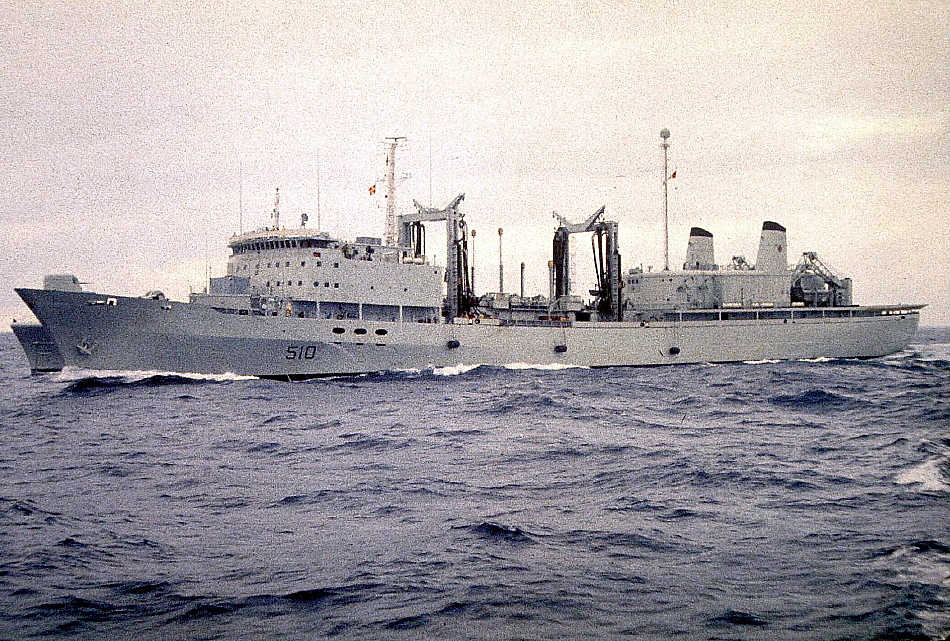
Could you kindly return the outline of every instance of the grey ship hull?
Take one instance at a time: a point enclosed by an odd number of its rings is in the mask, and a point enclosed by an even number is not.
[[[651,322],[576,322],[557,326],[515,325],[489,321],[440,324],[344,320],[226,314],[199,304],[42,289],[16,289],[42,324],[14,327],[34,370],[54,370],[64,366],[102,370],[165,371],[217,374],[229,373],[269,377],[296,378],[473,364],[503,365],[512,363],[553,364],[597,367],[808,358],[874,358],[905,349],[917,329],[919,316],[914,307],[840,308],[808,313],[794,309],[763,312],[729,310],[733,320],[710,319]]]

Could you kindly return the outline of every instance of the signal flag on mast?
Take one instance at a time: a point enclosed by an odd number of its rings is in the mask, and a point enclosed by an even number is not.
[[[371,185],[368,190],[370,195],[375,195],[376,189],[376,185],[374,184],[375,185]]]

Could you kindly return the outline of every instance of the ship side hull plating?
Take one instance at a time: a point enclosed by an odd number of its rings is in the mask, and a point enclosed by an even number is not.
[[[858,316],[849,310],[838,314],[761,318],[635,322],[577,322],[570,326],[545,327],[488,323],[444,324],[344,320],[227,314],[202,305],[80,292],[33,289],[16,290],[42,323],[42,330],[33,329],[28,341],[43,343],[55,360],[44,361],[46,370],[69,366],[88,369],[224,373],[293,378],[471,364],[501,365],[514,363],[555,364],[598,367],[633,366],[781,359],[880,357],[905,348],[917,329],[919,314],[911,308]],[[22,332],[16,332],[29,356]]]
[[[31,372],[35,374],[58,371],[64,367],[64,360],[58,350],[54,337],[45,325],[32,323],[16,323],[12,324],[12,330],[18,339],[26,355],[31,367]]]

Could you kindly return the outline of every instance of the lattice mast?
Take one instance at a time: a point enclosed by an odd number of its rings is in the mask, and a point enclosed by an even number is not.
[[[386,214],[384,238],[386,246],[393,246],[396,244],[398,231],[395,207],[396,173],[395,174],[396,151],[400,141],[405,140],[405,137],[389,137],[387,141],[388,150],[386,163],[387,167],[386,180],[387,193],[386,194]]]

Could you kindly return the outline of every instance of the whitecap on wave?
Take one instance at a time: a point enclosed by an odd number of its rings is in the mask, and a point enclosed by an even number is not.
[[[773,364],[780,363],[780,360],[772,359],[765,359],[761,360],[751,360],[743,361],[744,364],[754,365],[765,364]]]
[[[587,366],[558,363],[537,364],[525,363],[506,363],[503,367],[510,370],[523,370],[527,369],[538,370],[548,370],[585,369],[591,369]]]
[[[942,469],[942,465],[949,460],[945,457],[929,459],[905,470],[895,476],[895,482],[904,485],[917,485],[922,491],[941,492],[950,491],[950,484]]]
[[[471,365],[459,364],[452,366],[434,367],[432,370],[433,375],[440,376],[455,376],[463,374],[483,366],[480,364]]]
[[[200,381],[204,380],[217,382],[245,380],[254,380],[258,377],[246,375],[240,375],[232,373],[216,374],[187,373],[170,371],[152,370],[93,370],[68,367],[54,374],[52,380],[56,382],[71,383],[83,380],[94,379],[119,379],[123,382],[134,383],[157,377],[173,377]]]
[[[462,363],[457,365],[437,366],[430,365],[425,368],[390,369],[387,373],[399,375],[429,375],[449,377],[463,375],[483,367],[494,367],[511,370],[541,370],[550,371],[572,369],[591,369],[586,366],[555,363],[540,364],[524,363],[517,362],[498,366],[481,364],[466,364]]]

